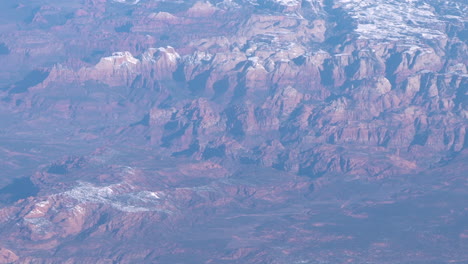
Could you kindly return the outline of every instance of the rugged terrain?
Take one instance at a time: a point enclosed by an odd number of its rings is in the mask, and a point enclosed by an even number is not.
[[[468,139],[467,5],[464,1],[400,0],[385,1],[315,0],[173,1],[37,0],[25,2],[15,0],[0,4],[0,158],[0,263],[416,263],[464,263],[468,261],[467,190]]]

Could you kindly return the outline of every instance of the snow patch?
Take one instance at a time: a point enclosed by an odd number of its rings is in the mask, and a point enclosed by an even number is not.
[[[427,3],[415,0],[337,0],[335,6],[344,9],[358,23],[356,31],[360,36],[360,38],[369,39],[406,40],[415,41],[420,38],[430,39],[446,37],[444,33],[438,29],[443,29],[445,25],[437,16],[433,7]]]
[[[137,64],[139,61],[138,59],[134,58],[132,54],[130,52],[126,51],[124,52],[115,52],[111,55],[113,56],[105,57],[103,58],[104,60],[118,62],[123,62],[121,63],[128,62],[133,64]]]
[[[111,0],[114,2],[121,3],[125,4],[134,5],[138,4],[140,1],[141,0]]]
[[[116,184],[100,187],[84,182],[79,182],[78,186],[61,194],[73,199],[80,204],[92,203],[109,205],[114,208],[122,211],[129,212],[158,211],[167,211],[161,208],[160,201],[164,195],[162,192],[136,191],[134,187],[128,184]]]

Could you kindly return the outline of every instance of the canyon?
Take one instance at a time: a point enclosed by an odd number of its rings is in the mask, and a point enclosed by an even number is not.
[[[468,144],[467,4],[460,0],[441,1],[257,0],[168,1],[36,0],[27,3],[17,0],[0,4],[0,141],[0,263],[466,263],[468,231],[466,211]]]

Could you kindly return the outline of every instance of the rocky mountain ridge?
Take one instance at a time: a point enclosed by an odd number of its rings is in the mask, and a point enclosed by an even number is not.
[[[395,263],[394,252],[401,250],[411,264],[431,261],[464,263],[467,234],[463,205],[468,138],[468,58],[466,32],[466,4],[461,1],[318,1],[104,1],[94,0],[61,2],[54,0],[42,0],[25,3],[1,4],[0,58],[7,63],[0,65],[0,112],[4,125],[0,127],[1,154],[5,178],[1,189],[0,232],[7,240],[0,240],[0,263],[18,262],[69,263],[185,263],[188,256],[201,263],[342,263],[348,260],[361,263]],[[30,190],[19,198],[12,193],[16,182],[5,180],[12,175],[24,175]],[[410,226],[408,241],[418,246],[398,247],[403,239],[386,232],[372,232],[367,226],[381,230],[386,226],[392,234]],[[421,214],[401,221],[400,210],[415,210]],[[454,230],[447,234],[440,232],[443,223]],[[342,249],[326,250],[336,243],[345,245]],[[412,221],[424,222],[421,227],[413,227]],[[123,240],[134,241],[134,247],[123,244]],[[448,199],[446,203],[432,202],[442,198]],[[383,217],[388,210],[395,214]]]

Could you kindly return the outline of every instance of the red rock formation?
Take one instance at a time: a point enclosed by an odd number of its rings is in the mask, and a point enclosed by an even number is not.
[[[456,263],[466,258],[459,242],[466,232],[440,235],[434,226],[448,225],[455,230],[461,230],[456,223],[463,222],[462,190],[467,153],[467,49],[461,1],[451,6],[426,0],[419,8],[428,16],[400,20],[365,11],[374,6],[389,8],[414,4],[397,0],[368,5],[357,13],[344,1],[181,1],[89,1],[74,3],[54,1],[35,9],[36,2],[0,10],[0,106],[0,137],[3,174],[0,195],[12,196],[9,178],[29,175],[39,193],[27,193],[0,207],[0,238],[0,263],[111,263],[185,263],[188,258],[197,263],[295,263],[311,261],[330,263],[398,262],[394,256],[407,256],[409,262],[446,262],[449,255]],[[384,217],[382,211],[397,213],[401,210],[413,210],[422,214]],[[404,229],[411,233],[411,237],[394,237]],[[343,251],[328,248],[334,243],[343,244]],[[386,31],[387,24],[395,26],[394,33]],[[432,258],[421,257],[420,247]],[[421,35],[410,30],[421,26]],[[400,8],[393,15],[405,17]],[[422,225],[421,229],[413,230],[415,222]],[[447,204],[432,202],[447,199]],[[435,235],[428,239],[413,238]],[[382,32],[373,31],[378,25]]]
[[[0,263],[13,263],[17,261],[18,261],[19,258],[13,252],[9,250],[4,248],[0,248]]]

